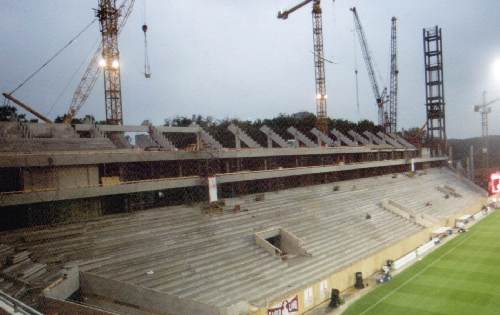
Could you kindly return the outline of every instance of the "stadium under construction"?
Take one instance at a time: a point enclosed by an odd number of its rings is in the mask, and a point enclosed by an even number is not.
[[[202,124],[193,123],[180,126],[151,124],[128,125],[123,122],[118,36],[132,11],[134,1],[99,0],[95,20],[99,22],[102,41],[74,95],[70,108],[60,123],[56,123],[13,95],[29,78],[5,96],[7,102],[35,116],[40,122],[12,119],[0,123],[0,314],[46,314],[217,315],[289,315],[312,314],[322,306],[329,305],[334,309],[347,291],[360,290],[386,267],[399,271],[422,257],[450,235],[463,230],[468,223],[488,213],[495,200],[454,165],[447,148],[441,30],[438,26],[423,30],[425,64],[426,122],[416,140],[408,138],[398,130],[397,18],[391,20],[391,79],[389,91],[378,83],[366,37],[356,7],[351,10],[378,109],[378,124],[369,130],[333,128],[327,114],[325,76],[325,57],[323,49],[322,10],[320,0],[306,0],[288,10],[278,12],[278,18],[283,19],[305,6],[312,5],[316,103],[315,128],[289,124],[280,129],[264,123],[250,133],[245,124],[231,123],[223,131],[231,141],[222,141]],[[74,120],[103,72],[106,120],[98,123],[90,119]],[[144,76],[151,79],[147,52],[147,23],[142,26],[146,54]]]

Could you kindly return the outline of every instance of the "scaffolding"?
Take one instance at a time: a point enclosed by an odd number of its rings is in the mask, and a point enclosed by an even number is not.
[[[424,47],[425,69],[426,97],[427,129],[427,143],[431,148],[434,155],[442,152],[446,152],[446,143],[445,106],[444,84],[443,69],[442,38],[441,27],[435,26],[435,27],[423,30],[423,41]]]

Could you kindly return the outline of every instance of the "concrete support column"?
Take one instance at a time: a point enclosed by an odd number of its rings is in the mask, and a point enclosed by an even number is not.
[[[183,171],[182,164],[179,160],[178,167],[179,177],[183,177]]]
[[[241,142],[240,138],[236,135],[235,134],[235,139],[236,149],[239,149],[237,150],[241,149]]]
[[[470,159],[469,157],[470,163],[470,176],[471,180],[475,181],[475,174],[474,157],[474,148],[471,144],[470,149]]]
[[[199,132],[196,135],[196,140],[197,150],[200,150],[202,145],[201,144],[201,136]]]

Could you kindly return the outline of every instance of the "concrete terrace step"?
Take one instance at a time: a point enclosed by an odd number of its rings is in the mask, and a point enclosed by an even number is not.
[[[379,205],[383,199],[391,199],[416,213],[453,214],[467,204],[476,202],[482,195],[448,170],[432,169],[411,177],[402,174],[381,176],[328,184],[290,189],[266,194],[264,200],[255,201],[255,194],[228,200],[228,204],[241,204],[242,211],[238,213],[225,212],[222,216],[207,216],[202,214],[201,205],[168,207],[126,215],[111,216],[83,224],[72,224],[52,229],[45,227],[33,232],[27,230],[0,235],[0,242],[30,251],[40,264],[56,259],[61,262],[79,260],[83,271],[181,297],[188,298],[222,307],[241,301],[260,303],[282,293],[302,287],[331,273],[423,230],[420,226],[382,209]],[[289,263],[269,254],[255,243],[254,232],[277,227],[286,229],[304,241],[303,246],[312,256]],[[446,199],[434,187],[448,185],[463,197]],[[424,207],[427,201],[432,201],[433,207]],[[150,270],[154,271],[153,276],[145,273]],[[372,217],[366,220],[367,212]]]

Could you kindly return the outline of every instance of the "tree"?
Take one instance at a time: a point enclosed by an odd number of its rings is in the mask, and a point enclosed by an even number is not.
[[[7,105],[3,106],[0,106],[0,121],[12,121],[27,122],[26,115],[24,114],[18,114],[17,109],[16,107],[15,107]]]

